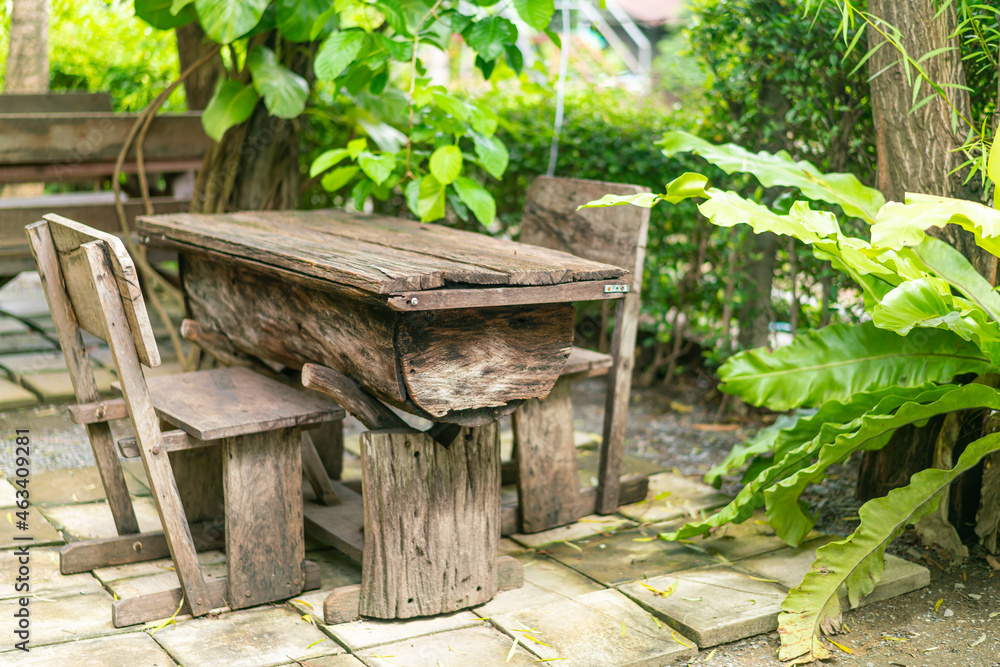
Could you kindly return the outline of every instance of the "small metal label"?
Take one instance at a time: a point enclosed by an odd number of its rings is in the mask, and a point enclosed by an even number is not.
[[[604,289],[604,293],[629,293],[629,286],[626,284],[613,284],[611,285],[605,285]]]

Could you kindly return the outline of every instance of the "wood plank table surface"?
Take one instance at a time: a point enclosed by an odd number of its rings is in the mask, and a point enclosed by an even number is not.
[[[306,500],[303,519],[311,535],[362,561],[362,585],[334,591],[323,606],[327,624],[358,617],[401,618],[439,614],[483,603],[501,590],[521,585],[520,566],[515,560],[495,557],[501,529],[499,439],[498,421],[528,399],[545,399],[568,363],[574,335],[574,301],[623,298],[629,286],[623,269],[560,252],[431,224],[331,210],[302,212],[248,212],[214,215],[174,214],[138,218],[138,232],[143,243],[180,251],[183,285],[190,313],[206,339],[223,335],[225,350],[298,368],[308,363],[335,370],[361,401],[368,396],[438,423],[427,432],[373,425],[361,438],[363,477],[362,498],[334,482],[344,504],[330,507]]]
[[[332,210],[283,212],[249,212],[215,215],[171,214],[138,218],[138,230],[145,243],[180,251],[185,256],[183,281],[193,317],[200,323],[225,334],[241,352],[299,367],[308,362],[322,364],[349,376],[382,401],[428,419],[470,426],[486,424],[512,412],[523,399],[546,397],[566,363],[573,342],[573,301],[621,298],[628,289],[623,269],[555,251],[432,224]]]

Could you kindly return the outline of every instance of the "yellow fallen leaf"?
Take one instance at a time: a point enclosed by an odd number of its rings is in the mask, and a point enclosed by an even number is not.
[[[290,601],[293,602],[299,603],[303,605],[311,610],[314,610],[314,607],[309,603],[303,600],[299,599],[294,599]]]
[[[693,598],[683,597],[681,598],[688,601],[689,601],[695,602],[702,601],[702,597]]]
[[[776,580],[756,577],[748,575],[747,575],[750,579],[763,582],[772,583],[780,583],[780,582]]]
[[[513,643],[509,652],[506,658],[506,662],[510,662],[514,654],[518,644],[518,638],[514,637]]]
[[[650,542],[657,538],[651,537],[641,537],[639,538],[633,538],[632,542]]]
[[[621,636],[624,637],[626,636],[626,625],[624,621],[622,621],[621,626]]]
[[[652,501],[657,501],[662,500],[672,495],[672,491],[665,491],[660,493],[653,497]]]
[[[674,411],[682,414],[686,414],[691,412],[695,409],[691,406],[675,401],[670,401],[669,406]]]
[[[322,638],[312,643],[306,647],[307,649],[311,648],[321,642],[326,641],[326,638]]]
[[[711,652],[707,655],[703,662],[707,663],[708,662],[713,658],[717,650],[717,648],[713,648]]]
[[[937,601],[934,606],[934,611],[937,613],[944,600],[943,598]]]
[[[829,638],[826,638],[829,643],[830,643],[842,651],[848,654],[853,655],[853,651],[848,647],[837,642]]]
[[[689,644],[676,634],[676,632],[671,632],[671,636],[674,641],[679,644],[687,648],[694,648],[693,645]]]

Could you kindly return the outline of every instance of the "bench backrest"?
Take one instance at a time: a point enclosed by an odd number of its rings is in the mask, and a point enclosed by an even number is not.
[[[640,288],[650,210],[628,205],[577,210],[579,206],[608,194],[627,195],[648,192],[649,189],[634,185],[588,180],[538,176],[528,189],[522,220],[520,242],[568,252],[580,257],[625,268],[631,273],[632,290],[637,292]]]
[[[112,100],[109,93],[91,93],[61,92],[59,93],[8,93],[0,94],[0,114],[52,113],[69,111],[78,112],[112,112]]]
[[[148,367],[160,366],[159,353],[140,287],[136,268],[122,241],[117,237],[54,214],[48,214],[43,220],[28,227],[28,233],[38,269],[43,281],[51,284],[62,283],[79,327],[114,347],[107,325],[106,307],[102,305],[97,282],[103,274],[111,277],[110,284],[105,286],[119,298],[139,360]],[[58,271],[57,276],[51,263],[44,261],[43,252],[55,254]],[[62,325],[53,313],[57,329]]]

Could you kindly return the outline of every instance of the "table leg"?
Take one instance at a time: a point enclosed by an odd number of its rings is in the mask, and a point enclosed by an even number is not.
[[[390,619],[442,614],[489,601],[498,591],[496,558],[500,529],[500,487],[499,428],[496,422],[481,427],[464,428],[448,449],[420,431],[405,429],[366,432],[361,437],[365,515],[365,538],[359,608],[361,616]]]
[[[229,607],[236,609],[287,598],[300,593],[304,586],[303,568],[304,550],[302,495],[301,428],[288,428],[224,439],[223,449],[223,479],[225,494],[228,594]]]

